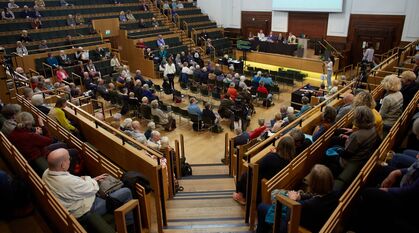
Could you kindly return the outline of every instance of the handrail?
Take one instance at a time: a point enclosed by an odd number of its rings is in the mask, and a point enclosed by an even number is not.
[[[123,133],[111,126],[98,119],[75,105],[71,103],[67,103],[67,106],[74,111],[75,115],[80,114],[80,112],[83,116],[91,121],[95,122],[97,128],[99,126],[112,133],[116,135],[122,139],[122,144],[125,144],[125,142],[129,142],[136,146],[137,147],[160,159],[163,158],[163,155],[152,149],[138,142],[127,135]]]
[[[331,96],[327,99],[317,105],[313,108],[306,112],[283,128],[266,139],[259,143],[254,147],[245,153],[245,156],[251,157],[252,156],[259,152],[268,145],[275,142],[277,138],[283,134],[283,133],[288,131],[296,126],[296,124],[300,124],[304,121],[302,120],[309,117],[314,113],[322,110],[330,101],[330,100],[338,98],[344,93],[352,88],[352,87],[355,83],[353,80],[352,82]]]
[[[344,56],[332,45],[325,39],[323,39],[324,43],[325,41],[327,45],[331,47],[329,48],[333,48],[331,49],[338,55],[340,56],[338,57],[344,58]]]

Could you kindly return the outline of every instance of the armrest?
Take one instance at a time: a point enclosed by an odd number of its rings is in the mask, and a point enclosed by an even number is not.
[[[274,229],[273,233],[279,233],[282,213],[282,207],[283,205],[287,206],[290,210],[290,217],[288,223],[288,233],[298,233],[299,226],[300,222],[301,212],[301,204],[289,198],[282,195],[277,195],[276,198],[277,202],[275,212],[275,216]]]
[[[118,233],[125,233],[129,232],[127,231],[125,215],[131,211],[133,212],[134,220],[134,224],[136,231],[137,232],[141,232],[141,231],[140,208],[138,200],[134,199],[136,200],[131,200],[126,203],[114,211],[116,228]]]

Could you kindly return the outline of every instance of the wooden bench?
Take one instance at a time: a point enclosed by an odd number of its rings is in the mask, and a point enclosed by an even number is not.
[[[36,173],[26,160],[4,135],[3,133],[0,133],[0,151],[7,161],[8,163],[12,165],[15,172],[25,179],[30,186],[32,192],[36,199],[37,205],[42,211],[51,223],[50,227],[60,232],[70,233],[74,232],[81,233],[88,233],[81,225],[74,216],[70,214],[67,210],[54,195],[49,189],[48,187]],[[139,232],[142,232],[140,209],[147,207],[146,202],[142,203],[142,207],[140,208],[139,200],[134,199],[115,210],[115,221],[118,232],[126,233],[125,218],[126,213],[135,208],[137,212],[134,215],[135,225]],[[95,160],[87,151],[82,151],[89,171],[94,175],[98,175],[106,172],[116,177],[120,178],[123,172],[105,159],[99,160]],[[99,219],[101,225],[99,229],[105,229],[109,232],[115,232],[111,226],[106,226],[107,223],[103,220]],[[145,199],[145,193],[144,188],[137,184],[137,191],[139,191],[143,198],[141,199]],[[98,220],[92,220],[96,222]]]
[[[85,119],[82,121],[75,117],[66,110],[66,112],[71,119],[76,119],[78,124],[81,126],[79,130],[88,138],[90,143],[101,152],[102,152],[104,156],[126,171],[137,171],[145,175],[149,181],[154,191],[155,196],[160,198],[155,198],[156,217],[158,226],[161,233],[165,214],[165,196],[163,191],[163,173],[160,165],[143,151],[141,152],[136,148],[126,143],[122,145],[118,143],[121,139],[102,128],[96,128],[95,122],[90,122]],[[89,150],[99,156],[99,153],[95,151],[75,137],[69,132],[63,128],[56,122],[42,113],[29,102],[21,96],[17,96],[17,102],[21,104],[23,109],[33,114],[35,118],[41,117],[49,131],[54,137],[58,138],[74,147],[83,151]]]

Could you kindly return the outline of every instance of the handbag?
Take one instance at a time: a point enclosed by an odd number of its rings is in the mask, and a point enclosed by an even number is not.
[[[107,175],[103,180],[99,182],[99,188],[98,195],[102,198],[106,199],[109,195],[111,193],[123,187],[123,182],[116,178],[110,175]]]

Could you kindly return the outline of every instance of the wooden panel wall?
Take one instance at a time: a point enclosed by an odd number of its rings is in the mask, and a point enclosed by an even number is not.
[[[365,15],[351,14],[348,32],[348,45],[351,49],[351,62],[357,62],[361,60],[362,48],[362,41],[372,42],[375,45],[380,45],[375,48],[377,53],[383,53],[400,44],[404,24],[405,16],[403,15]]]
[[[326,38],[327,33],[328,17],[328,13],[311,13],[293,12],[289,12],[288,27],[288,31],[291,32],[298,37],[300,34],[304,34],[311,38]]]
[[[264,30],[265,35],[268,35],[271,30],[271,28],[272,12],[260,12],[246,11],[242,11],[241,16],[242,20],[241,21],[242,35],[246,37],[249,35],[249,32],[255,33],[259,32],[260,29]]]

